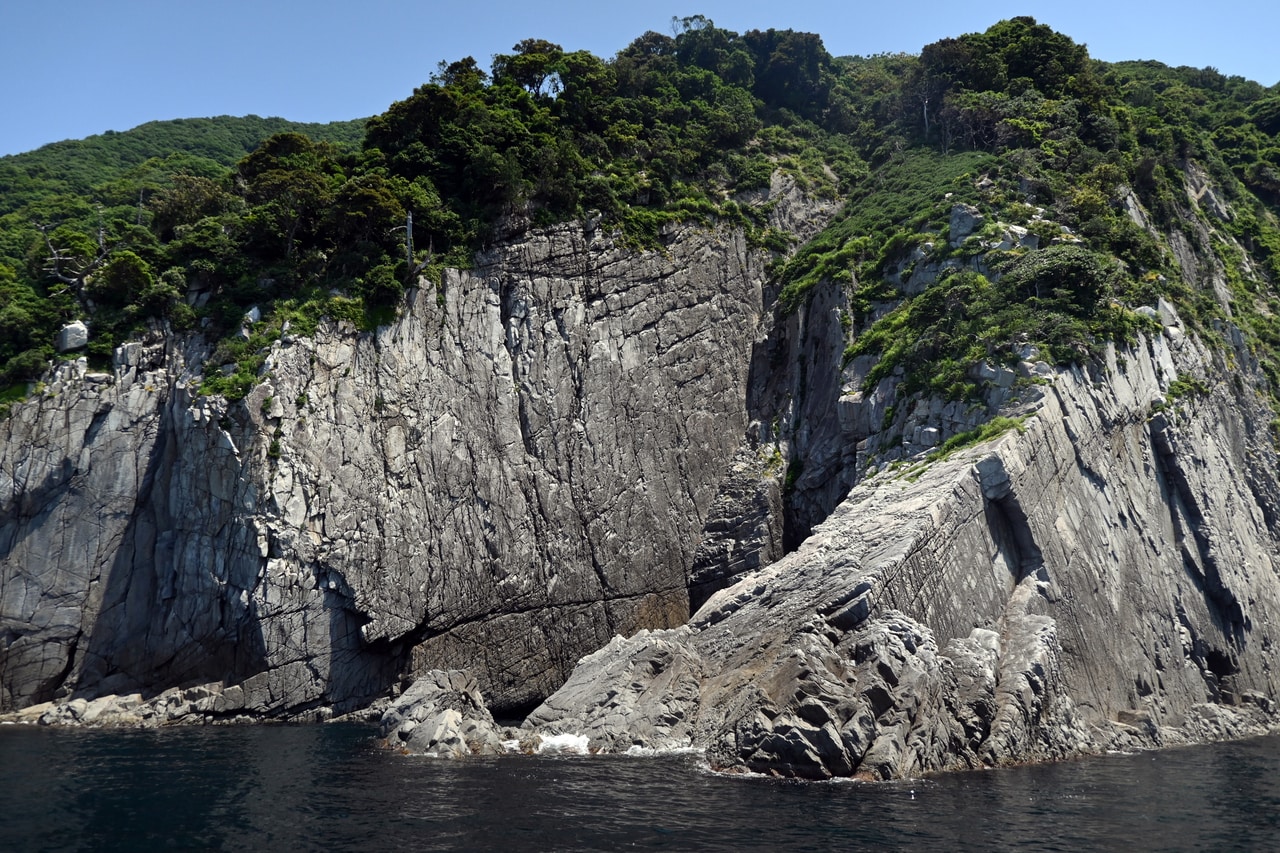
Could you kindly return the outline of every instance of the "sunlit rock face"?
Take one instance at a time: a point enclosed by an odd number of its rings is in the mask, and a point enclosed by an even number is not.
[[[1052,368],[1028,344],[1018,365],[974,365],[983,403],[901,396],[893,375],[868,383],[873,357],[844,358],[853,329],[844,286],[820,286],[794,311],[775,307],[763,252],[730,227],[668,227],[661,250],[638,251],[603,233],[567,225],[519,234],[482,254],[476,267],[412,289],[398,318],[370,333],[326,321],[312,337],[281,333],[257,386],[242,402],[198,395],[208,344],[163,333],[119,349],[109,374],[69,361],[0,425],[0,709],[49,722],[151,724],[283,717],[323,718],[400,699],[396,743],[423,752],[505,751],[510,741],[601,751],[703,749],[714,766],[798,776],[878,778],[1242,735],[1267,729],[1280,694],[1272,633],[1280,606],[1276,561],[1280,489],[1261,372],[1242,336],[1225,322],[1212,348],[1165,303],[1142,307],[1148,331],[1086,367]],[[924,454],[1001,413],[1020,427],[937,460]],[[808,228],[829,212],[778,185],[775,227]],[[1214,279],[1193,253],[1179,259],[1189,280]]]
[[[468,669],[497,711],[529,707],[560,685],[578,659],[620,633],[678,625],[689,616],[688,573],[719,481],[744,437],[751,355],[762,317],[765,252],[749,250],[740,231],[687,227],[667,229],[663,251],[635,251],[577,225],[532,232],[492,250],[470,271],[447,271],[439,287],[423,283],[394,322],[369,334],[325,323],[312,339],[285,335],[273,346],[261,382],[241,404],[196,395],[204,351],[198,342],[159,338],[121,349],[113,374],[86,373],[83,364],[64,366],[39,396],[0,425],[3,514],[0,521],[0,702],[6,710],[56,699],[218,682],[239,689],[227,712],[290,714],[347,710],[371,702],[405,673],[443,667]]]
[[[1079,370],[1060,373],[1027,393],[1025,429],[921,468],[883,473],[860,483],[799,549],[711,597],[685,627],[619,639],[582,662],[566,685],[525,722],[534,731],[581,733],[599,750],[705,748],[714,766],[816,778],[853,775],[874,779],[1259,733],[1274,725],[1277,676],[1274,628],[1280,609],[1274,530],[1279,504],[1267,409],[1233,383],[1213,380],[1224,365],[1170,324],[1163,334],[1116,353],[1093,376]],[[1168,402],[1169,383],[1179,376],[1205,376],[1211,392]]]

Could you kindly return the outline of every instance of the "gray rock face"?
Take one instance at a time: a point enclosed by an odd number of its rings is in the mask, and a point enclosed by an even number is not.
[[[1055,376],[1026,430],[926,467],[911,484],[886,473],[862,482],[798,550],[713,596],[684,628],[617,640],[585,661],[526,723],[535,731],[580,732],[599,750],[704,748],[714,765],[822,779],[836,774],[886,779],[946,769],[1048,759],[1114,747],[1148,746],[1263,732],[1272,724],[1278,683],[1274,628],[1280,615],[1280,586],[1277,582],[1275,458],[1264,426],[1268,414],[1249,396],[1219,385],[1210,396],[1151,413],[1170,382],[1183,372],[1214,370],[1209,355],[1180,335],[1165,335],[1109,361],[1104,379],[1073,372]]]
[[[566,225],[494,249],[473,272],[448,271],[441,289],[415,290],[401,319],[372,333],[323,326],[314,339],[286,337],[272,348],[262,383],[241,405],[195,395],[203,350],[157,339],[121,348],[111,377],[63,368],[39,396],[0,424],[0,710],[54,700],[212,684],[235,687],[223,714],[340,713],[370,702],[404,673],[458,667],[472,672],[489,702],[500,711],[532,706],[561,684],[576,661],[617,634],[681,624],[688,616],[688,573],[722,475],[742,442],[751,351],[761,315],[764,258],[732,231],[670,228],[664,252],[637,253]]]
[[[422,676],[394,702],[380,720],[380,733],[390,746],[412,753],[454,758],[480,754],[499,754],[504,752],[501,734],[485,704],[473,677],[462,671],[431,671]]]
[[[966,204],[955,204],[952,209],[949,222],[949,233],[952,246],[958,246],[963,243],[965,239],[982,228],[985,223],[985,217],[973,206]]]
[[[695,555],[690,575],[690,604],[695,610],[712,594],[728,585],[739,576],[769,564],[785,554],[785,510],[782,479],[786,466],[781,449],[766,449],[744,448],[734,460],[710,508],[702,542]]]
[[[83,348],[87,345],[89,337],[89,330],[85,323],[77,320],[62,327],[57,336],[55,345],[58,352],[63,353]]]
[[[871,361],[844,362],[849,309],[840,287],[822,289],[792,315],[765,315],[764,260],[734,231],[669,227],[663,252],[634,253],[597,231],[567,226],[532,233],[411,294],[403,317],[371,333],[325,324],[313,338],[284,335],[270,350],[261,383],[241,404],[197,395],[206,347],[160,336],[119,348],[111,375],[66,363],[0,426],[0,710],[49,723],[154,725],[285,716],[320,719],[368,706],[417,676],[383,721],[390,744],[411,751],[455,756],[498,751],[704,749],[715,766],[818,778],[840,774],[876,778],[1256,733],[1271,724],[1280,688],[1272,627],[1280,615],[1280,487],[1267,410],[1250,388],[1260,371],[1240,335],[1223,326],[1232,353],[1206,351],[1165,302],[1146,313],[1164,332],[1089,372],[1057,373],[1028,345],[1017,368],[978,365],[988,408],[927,398],[898,399],[893,376],[864,389]],[[1025,431],[926,465],[917,455],[999,412],[1028,415]],[[811,227],[793,187],[777,181],[776,227]],[[1197,378],[1210,393],[1169,399],[1176,379]],[[492,721],[537,707],[515,735]],[[1181,264],[1223,278],[1188,247]],[[982,225],[962,208],[951,237]]]
[[[365,622],[360,629],[361,644],[402,643],[411,650],[413,671],[455,666],[476,672],[487,699],[500,709],[528,705],[557,687],[579,656],[604,644],[613,633],[677,624],[687,618],[687,570],[716,484],[745,427],[744,398],[748,357],[760,311],[762,271],[736,235],[686,232],[668,256],[633,254],[601,245],[589,248],[579,233],[563,229],[500,251],[475,273],[448,273],[442,293],[418,292],[407,321],[354,348],[343,342],[289,354],[276,362],[274,398],[284,401],[282,451],[271,487],[289,549],[341,576]],[[301,411],[288,403],[305,394],[308,401]],[[501,665],[491,659],[494,648],[504,649]]]
[[[261,544],[247,518],[258,492],[245,474],[232,423],[218,401],[193,398],[182,352],[164,346],[131,344],[118,353],[115,375],[106,377],[61,367],[41,397],[18,408],[0,427],[0,566],[0,701],[7,709],[68,696],[79,686],[88,696],[161,690],[260,672],[269,642],[255,616],[262,603]],[[255,693],[255,703],[269,702],[266,685]]]

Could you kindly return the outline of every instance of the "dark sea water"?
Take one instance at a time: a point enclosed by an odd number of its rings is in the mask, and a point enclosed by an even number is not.
[[[821,784],[721,777],[706,772],[695,756],[652,758],[502,758],[452,762],[397,755],[377,749],[373,729],[357,724],[122,731],[60,730],[0,725],[0,851],[73,850],[773,850],[1125,850],[1280,850],[1280,737],[887,784]]]

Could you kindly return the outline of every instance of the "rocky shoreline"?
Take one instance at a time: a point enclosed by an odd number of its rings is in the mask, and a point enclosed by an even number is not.
[[[447,756],[564,750],[603,753],[702,751],[713,768],[807,778],[885,779],[1261,734],[1275,728],[1280,679],[1279,473],[1261,367],[1241,332],[1222,322],[1211,346],[1164,300],[1137,309],[1143,332],[1073,368],[1054,368],[1028,343],[1014,365],[975,364],[970,375],[986,397],[972,404],[898,392],[899,375],[869,383],[870,357],[844,358],[852,332],[847,291],[825,287],[795,312],[770,311],[764,256],[732,228],[671,228],[666,251],[639,253],[573,226],[557,226],[495,248],[476,271],[446,271],[438,288],[412,292],[404,316],[371,334],[325,324],[312,339],[284,335],[271,349],[262,381],[241,406],[197,394],[199,346],[174,339],[120,347],[110,376],[64,364],[44,392],[0,424],[0,542],[7,548],[0,580],[0,722],[140,726],[378,718],[391,748]],[[999,414],[1007,432],[960,448],[947,445]],[[1223,277],[1220,264],[1191,255],[1181,259],[1187,281]],[[781,185],[774,211],[807,209]]]
[[[233,725],[268,723],[275,719],[245,707],[243,700],[244,692],[240,687],[211,683],[189,688],[172,688],[149,698],[139,694],[110,694],[90,699],[82,698],[45,702],[0,715],[0,723],[66,727],[136,728],[154,728],[168,726]],[[336,719],[354,719],[377,720],[385,700],[337,718],[330,708],[320,708],[291,717],[289,722],[324,722]]]
[[[625,755],[635,757],[696,753],[704,756],[711,771],[730,774],[753,772],[821,780],[832,776],[805,772],[802,764],[781,761],[769,767],[748,767],[739,762],[724,762],[692,736],[673,736],[671,724],[678,721],[669,712],[665,724],[639,720],[636,705],[624,706],[611,696],[599,704],[609,707],[612,721],[588,723],[581,734],[566,730],[564,724],[547,723],[545,710],[516,725],[498,724],[488,710],[473,676],[457,670],[428,672],[419,678],[399,697],[338,718],[324,711],[295,721],[316,723],[349,721],[376,722],[383,747],[399,753],[448,760],[461,760],[481,756],[576,755]],[[31,725],[74,728],[153,728],[179,726],[264,724],[261,718],[231,712],[216,685],[172,691],[145,700],[138,694],[47,703],[0,716],[0,725]],[[1268,698],[1249,693],[1234,707],[1206,703],[1193,707],[1182,727],[1157,726],[1148,714],[1123,715],[1106,731],[1096,732],[1092,747],[1071,756],[1138,751],[1250,738],[1280,733],[1280,715]],[[867,771],[854,776],[864,781],[880,781],[883,777]],[[926,775],[963,768],[954,767],[920,773]]]
[[[1166,388],[1210,357],[1167,314],[1167,332],[1108,356],[1105,378],[1070,370],[1028,390],[1021,428],[943,458],[884,470],[860,483],[799,548],[714,594],[684,626],[619,636],[579,660],[564,683],[517,726],[500,725],[474,672],[426,670],[400,695],[360,706],[360,719],[377,718],[388,746],[405,752],[452,757],[560,750],[616,754],[698,750],[713,768],[816,779],[844,776],[884,779],[1266,734],[1278,725],[1271,625],[1280,617],[1280,595],[1262,514],[1270,498],[1258,469],[1232,479],[1244,459],[1274,452],[1252,438],[1246,418],[1260,416],[1220,384],[1209,398],[1168,401]],[[36,705],[8,715],[7,721],[60,725],[157,725],[249,722],[271,716],[273,682],[265,673],[229,687],[218,683],[166,691],[145,700],[138,693]],[[319,721],[341,717],[340,710],[317,703],[286,718]]]
[[[289,720],[376,719],[390,749],[444,757],[559,751],[618,754],[700,750],[713,769],[807,778],[886,779],[1266,734],[1278,725],[1271,626],[1280,614],[1280,596],[1265,521],[1276,490],[1266,468],[1241,464],[1273,453],[1249,420],[1265,416],[1227,384],[1217,384],[1206,398],[1168,399],[1172,381],[1211,364],[1210,355],[1182,332],[1175,313],[1165,310],[1166,332],[1108,356],[1103,376],[1068,370],[1024,391],[1021,428],[945,457],[888,467],[860,482],[799,548],[713,594],[685,625],[616,637],[578,661],[565,682],[516,726],[498,724],[479,678],[470,671],[425,669],[402,694],[347,709],[319,703],[279,715],[271,697],[282,685],[266,672],[240,682],[41,703],[7,714],[0,722],[93,726],[152,726]]]

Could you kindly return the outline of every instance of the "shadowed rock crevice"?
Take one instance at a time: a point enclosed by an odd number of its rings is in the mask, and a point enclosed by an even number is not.
[[[1157,465],[1165,484],[1171,522],[1177,535],[1184,569],[1201,593],[1219,622],[1222,632],[1234,644],[1242,644],[1249,627],[1247,617],[1239,599],[1225,581],[1219,565],[1218,552],[1212,541],[1212,523],[1204,514],[1179,452],[1175,435],[1171,425],[1163,414],[1157,414],[1151,421],[1152,445],[1157,453]]]
[[[751,353],[746,402],[750,424],[742,444],[718,490],[689,577],[691,609],[696,611],[710,596],[744,574],[764,566],[795,550],[841,501],[860,475],[854,462],[859,437],[848,433],[838,411],[844,384],[844,352],[847,332],[840,318],[847,316],[847,300],[843,289],[828,286],[791,312],[776,304],[763,321]]]
[[[1239,736],[1272,726],[1277,664],[1265,624],[1280,615],[1280,594],[1271,565],[1276,546],[1240,472],[1248,462],[1244,446],[1216,434],[1238,429],[1253,409],[1218,405],[1185,413],[1179,435],[1194,436],[1198,463],[1169,478],[1156,457],[1162,439],[1146,428],[1147,402],[1157,397],[1176,357],[1194,365],[1204,353],[1172,333],[1129,349],[1124,370],[1110,353],[1105,372],[1061,372],[1024,428],[916,470],[909,482],[889,471],[862,481],[800,547],[713,594],[686,627],[616,642],[581,663],[565,686],[529,717],[529,731],[580,731],[598,749],[703,747],[713,766],[817,779],[841,774],[884,779],[940,770],[1060,758],[1079,753]],[[679,699],[666,689],[651,695],[641,662],[664,643],[698,665],[700,691]],[[1224,620],[1202,567],[1211,561],[1235,600],[1250,602],[1247,620]],[[664,732],[638,721],[673,706],[696,726]],[[624,695],[640,704],[604,713],[600,698]]]
[[[1036,575],[1044,567],[1044,559],[1034,540],[1029,522],[1020,501],[1009,495],[996,500],[987,500],[984,512],[998,558],[1008,569],[1014,586],[1025,578]]]
[[[257,554],[246,561],[245,541],[250,535],[237,518],[233,499],[210,498],[194,519],[185,506],[174,507],[170,501],[183,490],[174,479],[192,475],[180,462],[178,410],[162,401],[149,456],[140,464],[135,501],[123,511],[128,514],[112,564],[103,572],[100,602],[82,663],[71,685],[75,695],[90,698],[107,693],[155,693],[157,685],[190,686],[207,682],[236,683],[266,668],[266,655],[259,616],[251,593],[258,573]],[[214,522],[209,531],[198,525],[206,521]]]

